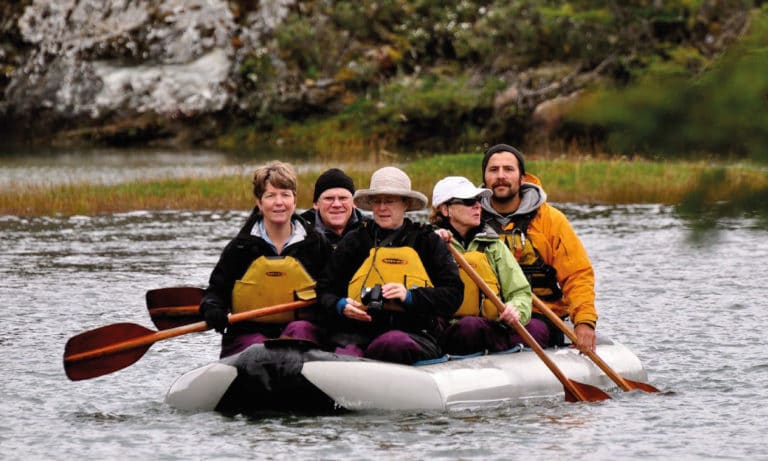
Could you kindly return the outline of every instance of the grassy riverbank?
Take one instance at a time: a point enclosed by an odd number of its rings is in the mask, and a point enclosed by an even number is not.
[[[715,203],[728,200],[745,190],[768,190],[768,174],[762,169],[747,165],[721,166],[704,162],[657,162],[617,159],[537,159],[532,155],[527,164],[528,171],[539,176],[552,202],[570,202],[598,204],[659,203],[672,205],[681,203],[689,194],[700,189],[708,202]],[[114,185],[99,185],[85,184],[21,187],[0,191],[0,215],[31,216],[62,215],[91,215],[138,210],[198,210],[251,209],[252,203],[250,179],[247,175],[212,178],[195,178],[140,181]],[[402,165],[412,178],[413,188],[431,196],[432,185],[446,175],[462,175],[480,183],[481,154],[459,154],[430,157]],[[310,207],[313,184],[319,172],[300,174],[299,208]],[[373,164],[363,169],[348,171],[359,189],[368,187],[371,172],[381,165]],[[717,187],[707,188],[701,178],[720,177]]]

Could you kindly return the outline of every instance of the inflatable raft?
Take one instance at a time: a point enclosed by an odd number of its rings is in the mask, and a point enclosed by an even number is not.
[[[367,410],[449,410],[472,409],[556,399],[564,396],[563,385],[535,353],[527,349],[517,349],[501,353],[458,358],[450,357],[432,363],[410,366],[340,355],[290,344],[267,346],[260,344],[252,346],[241,353],[198,368],[183,375],[173,382],[165,398],[166,404],[178,409],[192,411],[216,411],[228,414],[253,414],[279,412],[324,413]],[[569,379],[608,391],[616,389],[616,384],[587,357],[570,348],[544,350]],[[647,382],[647,373],[637,356],[620,343],[601,337],[596,352],[613,370],[626,379]]]

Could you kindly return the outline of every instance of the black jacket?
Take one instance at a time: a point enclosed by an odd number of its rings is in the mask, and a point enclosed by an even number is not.
[[[319,216],[319,212],[313,208],[311,208],[299,215],[329,242],[331,246],[335,249],[341,239],[348,233],[353,230],[358,228],[362,222],[366,219],[362,213],[357,208],[353,209],[351,217],[341,235],[336,234],[335,232],[325,226]]]
[[[250,234],[252,228],[261,216],[259,211],[255,209],[250,216],[235,238],[230,241],[224,249],[217,264],[211,274],[208,287],[201,302],[200,311],[203,315],[206,309],[215,306],[231,311],[233,289],[236,281],[241,279],[254,260],[262,256],[278,256],[273,247],[262,238]],[[313,228],[297,215],[293,215],[291,219],[297,221],[305,228],[307,235],[305,239],[284,248],[281,256],[291,256],[297,259],[312,277],[317,280],[331,252],[331,246]]]
[[[435,287],[412,289],[412,304],[405,306],[405,312],[386,311],[375,316],[371,324],[350,320],[340,315],[335,308],[340,298],[346,298],[349,284],[353,275],[369,255],[370,249],[387,237],[390,232],[383,230],[371,220],[367,220],[357,229],[349,233],[339,242],[318,282],[317,289],[321,308],[325,310],[328,319],[333,319],[336,328],[350,328],[354,330],[365,330],[371,335],[394,329],[400,329],[405,331],[434,330],[437,317],[449,318],[461,304],[463,299],[463,284],[459,278],[457,266],[445,243],[434,232],[430,227],[414,223],[406,218],[404,225],[396,231],[397,235],[388,241],[387,246],[394,247],[412,246],[419,256],[434,286]]]

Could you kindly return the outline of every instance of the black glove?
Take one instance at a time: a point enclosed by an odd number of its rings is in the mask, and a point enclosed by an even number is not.
[[[227,311],[219,307],[210,306],[206,308],[205,307],[203,316],[207,325],[219,333],[223,333],[229,324]]]

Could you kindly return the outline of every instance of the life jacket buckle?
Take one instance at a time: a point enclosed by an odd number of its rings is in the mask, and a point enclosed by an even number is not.
[[[512,229],[512,248],[516,260],[519,260],[525,247],[526,241],[525,234],[521,228],[517,228]],[[520,242],[520,247],[517,246],[515,236],[519,234]]]

